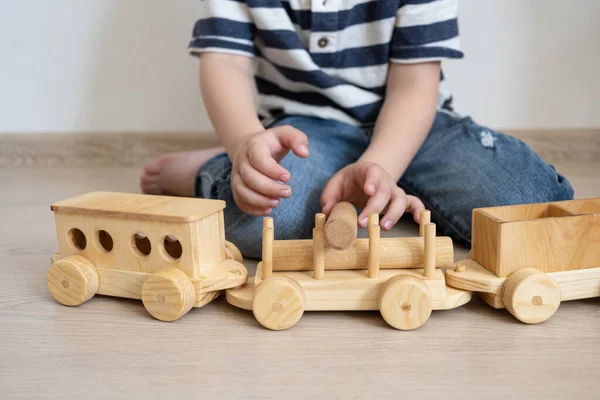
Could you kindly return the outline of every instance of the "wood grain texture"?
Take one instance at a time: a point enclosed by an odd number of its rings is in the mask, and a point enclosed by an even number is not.
[[[264,218],[263,222],[262,241],[262,249],[263,271],[263,277],[266,279],[271,277],[273,269],[274,238],[274,226],[272,218]]]
[[[155,272],[148,277],[144,282],[142,286],[142,302],[149,313],[156,319],[167,322],[175,321],[187,313],[193,306],[195,302],[195,292],[194,287],[189,277],[182,271],[176,268],[168,267]]]
[[[379,269],[407,268],[423,268],[424,252],[423,238],[418,237],[384,237],[379,240],[380,248],[380,256]],[[277,271],[294,270],[313,270],[312,240],[276,240],[273,245],[273,269]],[[348,269],[368,269],[369,245],[369,238],[358,238],[352,246],[345,250],[339,250],[328,247],[324,249],[325,266],[326,270]],[[454,261],[454,255],[452,241],[447,237],[436,237],[436,268],[450,268]]]
[[[446,271],[446,281],[449,286],[480,293],[486,302],[490,303],[495,308],[502,308],[501,300],[502,290],[507,278],[505,277],[498,277],[473,260],[467,259],[456,262],[456,267],[462,266],[465,270],[460,272],[455,268],[454,270],[450,269]],[[599,268],[553,272],[547,273],[560,287],[562,301],[584,299],[596,297],[600,297],[600,266]]]
[[[477,209],[473,211],[473,241],[472,258],[501,278],[507,276],[520,269],[535,268],[544,272],[552,272],[600,267],[600,197],[575,201],[518,205]]]
[[[320,213],[315,215],[315,228],[313,228],[313,259],[314,273],[313,275],[314,279],[323,279],[325,271],[325,264],[324,253],[325,243],[324,234],[323,230],[325,225],[325,214]]]
[[[467,259],[456,262],[455,269],[448,269],[446,272],[446,280],[449,286],[455,287],[464,290],[497,295],[501,294],[502,287],[506,279],[505,277],[499,277],[474,260],[470,259]]]
[[[206,268],[206,262],[211,260],[201,260],[197,253],[195,224],[189,223],[126,219],[101,215],[87,214],[56,213],[55,218],[56,232],[54,236],[58,244],[58,248],[60,256],[80,255],[91,261],[96,268],[117,269],[151,273],[169,266],[176,266],[192,277],[199,276],[202,263]],[[181,245],[181,255],[177,260],[167,254],[165,247],[165,240],[167,236],[175,237]],[[113,247],[109,252],[103,248],[98,235],[100,231],[107,232],[112,239]],[[78,229],[85,238],[85,249],[75,245],[71,233],[73,229]]]
[[[506,311],[494,310],[477,297],[465,306],[450,311],[433,313],[425,325],[412,332],[399,332],[389,327],[377,312],[338,312],[306,313],[294,328],[281,332],[270,332],[261,327],[252,314],[217,299],[201,309],[192,309],[183,319],[167,324],[149,317],[141,302],[97,296],[77,308],[64,307],[52,298],[45,284],[49,255],[57,251],[52,213],[47,208],[52,202],[92,190],[135,192],[141,165],[159,153],[199,147],[203,144],[195,134],[178,144],[171,133],[157,136],[158,146],[146,137],[132,145],[129,133],[120,143],[96,134],[92,142],[70,134],[68,141],[25,139],[17,149],[0,136],[0,221],[0,269],[4,275],[0,283],[0,397],[7,399],[151,399],[244,398],[279,399],[284,392],[288,398],[348,398],[363,399],[414,398],[475,399],[483,397],[490,400],[570,398],[580,400],[596,400],[600,387],[596,366],[600,357],[600,298],[563,302],[556,314],[542,325],[523,326]],[[553,155],[556,168],[573,182],[578,198],[600,195],[600,164],[591,161],[591,152],[600,152],[597,144],[582,137],[564,135],[559,141],[540,134],[538,147]],[[418,236],[415,225],[401,222],[389,235]],[[465,258],[465,249],[456,246],[457,259]],[[244,260],[253,275],[254,260]]]
[[[503,309],[505,308],[501,295],[498,295],[490,293],[480,292],[481,293],[477,293],[480,298],[491,307],[495,309]]]
[[[503,286],[502,293],[502,301],[507,310],[512,314],[520,321],[529,324],[535,324],[543,322],[552,317],[560,305],[561,301],[561,291],[559,285],[548,275],[538,270],[531,268],[526,268],[517,271],[509,276]]]
[[[369,278],[379,278],[380,262],[381,249],[380,246],[380,236],[379,215],[374,214],[369,216],[368,221],[368,248],[369,252],[368,257],[368,272],[367,274]]]
[[[549,204],[546,211],[546,217],[560,217],[576,215],[577,213],[574,212],[564,207],[557,204]]]
[[[275,277],[267,278],[256,287],[252,304],[252,310],[255,317],[260,324],[269,329],[274,330],[284,330],[290,328],[298,322],[304,313],[305,296],[301,287],[294,280],[281,276]]]
[[[201,307],[208,303],[211,294],[213,299],[219,295],[222,290],[237,287],[243,284],[247,281],[248,273],[244,265],[234,260],[227,259],[220,263],[214,267],[204,272],[196,278],[190,278],[194,287],[196,299],[194,307]],[[96,294],[117,297],[140,300],[142,297],[142,288],[144,283],[151,275],[151,273],[102,268],[95,268],[99,281]],[[51,257],[51,264],[53,264],[62,258],[56,254]]]
[[[379,309],[385,321],[391,326],[400,330],[411,330],[421,327],[429,318],[432,311],[432,299],[427,284],[420,279],[415,277],[399,275],[389,279],[382,287],[379,297]]]
[[[472,296],[471,292],[455,289],[446,285],[444,297],[432,297],[432,304],[433,310],[449,310],[460,307],[466,304],[471,300]],[[247,283],[237,288],[226,290],[226,296],[227,302],[236,307],[246,310],[252,310],[252,304],[254,293],[254,289],[256,285],[255,281],[255,277],[250,277]],[[322,310],[312,310],[315,311],[324,311]]]
[[[332,209],[323,230],[325,239],[327,244],[334,249],[343,250],[348,248],[353,244],[357,237],[358,226],[357,225],[357,212],[355,206],[348,202],[338,202]]]
[[[150,195],[130,193],[102,192],[89,192],[78,196],[53,203],[50,208],[57,213],[87,214],[134,219],[146,219],[154,221],[181,222],[193,222],[218,212],[225,208],[225,202],[221,200],[213,200]]]
[[[59,302],[68,306],[77,306],[87,301],[97,293],[99,284],[99,278],[94,266],[86,259],[80,256],[70,256],[57,261],[52,264],[46,278],[48,288],[53,297]]]
[[[569,216],[554,218],[545,218],[527,221],[515,221],[501,224],[499,265],[496,274],[500,276],[509,276],[512,272],[525,268],[535,268],[544,272],[552,272],[600,267],[600,213],[598,214]]]
[[[499,248],[500,245],[499,240],[500,231],[499,220],[483,209],[475,209],[472,213],[472,240],[470,253],[470,257],[491,271],[496,272],[498,268]]]
[[[423,262],[424,266],[424,275],[427,277],[431,277],[434,275],[434,271],[436,267],[436,225],[429,223],[424,228],[424,258]]]
[[[305,299],[304,310],[309,311],[340,311],[379,310],[379,296],[385,282],[396,276],[407,276],[423,280],[427,286],[435,309],[446,310],[464,305],[471,299],[471,293],[460,290],[453,290],[448,293],[443,270],[435,269],[433,277],[424,277],[424,270],[414,269],[395,270],[387,269],[380,271],[378,278],[368,278],[368,270],[338,270],[326,271],[323,279],[315,280],[311,271],[274,271],[272,276],[289,278],[298,283],[304,292]],[[253,290],[263,282],[262,269],[262,263],[258,263],[256,274],[252,280],[253,286],[245,285],[243,289],[235,289],[228,291],[227,298],[232,300],[233,305],[240,305],[244,309],[248,303],[248,297]]]

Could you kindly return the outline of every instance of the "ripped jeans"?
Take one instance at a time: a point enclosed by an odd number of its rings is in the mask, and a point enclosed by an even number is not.
[[[476,124],[470,117],[462,117],[450,111],[440,110],[425,142],[398,183],[407,193],[419,197],[431,212],[432,222],[436,222],[438,235],[447,235],[462,243],[470,244],[472,208],[481,207],[554,201],[572,199],[574,194],[570,183],[551,166],[544,162],[530,147],[519,140]],[[271,126],[290,125],[304,132],[309,138],[310,158],[303,160],[289,153],[280,163],[291,173],[292,198],[281,200],[279,207],[273,210],[276,239],[311,238],[315,214],[320,212],[320,196],[323,188],[334,173],[359,158],[370,143],[370,132],[361,128],[334,121],[302,116],[285,116]],[[196,181],[196,197],[226,200],[227,205],[225,212],[225,236],[238,246],[246,257],[261,258],[262,218],[244,214],[235,204],[230,186],[231,160],[224,154],[210,160],[199,170]]]

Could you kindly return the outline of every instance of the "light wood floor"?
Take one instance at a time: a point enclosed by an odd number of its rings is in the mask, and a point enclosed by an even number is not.
[[[457,310],[435,312],[423,327],[413,332],[399,332],[388,327],[377,312],[309,313],[290,331],[272,332],[261,328],[250,313],[230,306],[221,298],[202,309],[195,309],[176,323],[163,323],[150,318],[140,302],[98,296],[77,309],[58,305],[50,296],[44,283],[50,255],[57,250],[50,202],[91,190],[135,191],[140,164],[157,153],[195,144],[189,135],[160,141],[128,139],[126,135],[97,137],[81,136],[73,140],[60,135],[53,138],[0,136],[0,318],[0,399],[90,398],[136,399],[217,398],[375,398],[600,399],[600,299],[565,302],[551,321],[535,326],[522,325],[504,311],[493,310],[477,299]],[[567,137],[558,131],[547,135],[520,133],[574,182],[578,197],[600,196],[600,135],[584,131]],[[402,227],[400,234],[414,233],[414,227]]]

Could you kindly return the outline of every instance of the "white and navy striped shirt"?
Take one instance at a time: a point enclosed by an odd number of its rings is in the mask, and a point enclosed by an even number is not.
[[[355,125],[373,125],[383,103],[389,63],[414,63],[462,57],[459,44],[457,16],[457,0],[201,0],[201,18],[196,22],[189,47],[192,54],[207,52],[223,52],[253,57],[255,78],[259,99],[259,113],[268,120],[280,114],[293,115],[306,115],[336,120]],[[439,107],[450,107],[451,96],[440,84]]]

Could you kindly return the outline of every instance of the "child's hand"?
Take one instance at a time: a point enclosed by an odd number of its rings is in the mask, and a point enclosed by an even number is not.
[[[322,194],[321,201],[323,212],[329,214],[334,205],[341,201],[349,201],[362,210],[358,218],[359,226],[365,228],[368,223],[368,216],[372,214],[385,214],[380,223],[382,230],[389,230],[396,224],[405,211],[412,213],[415,221],[419,222],[419,212],[424,209],[424,205],[418,198],[408,195],[397,185],[388,172],[375,162],[359,162],[349,165],[337,172],[329,181]]]
[[[291,196],[291,187],[280,182],[288,182],[291,178],[291,174],[279,164],[290,149],[298,156],[304,158],[308,157],[308,138],[304,133],[290,126],[281,126],[260,132],[249,137],[236,148],[232,163],[231,185],[235,202],[242,211],[255,216],[266,215],[270,214],[272,208],[278,207],[280,197],[287,198]]]

